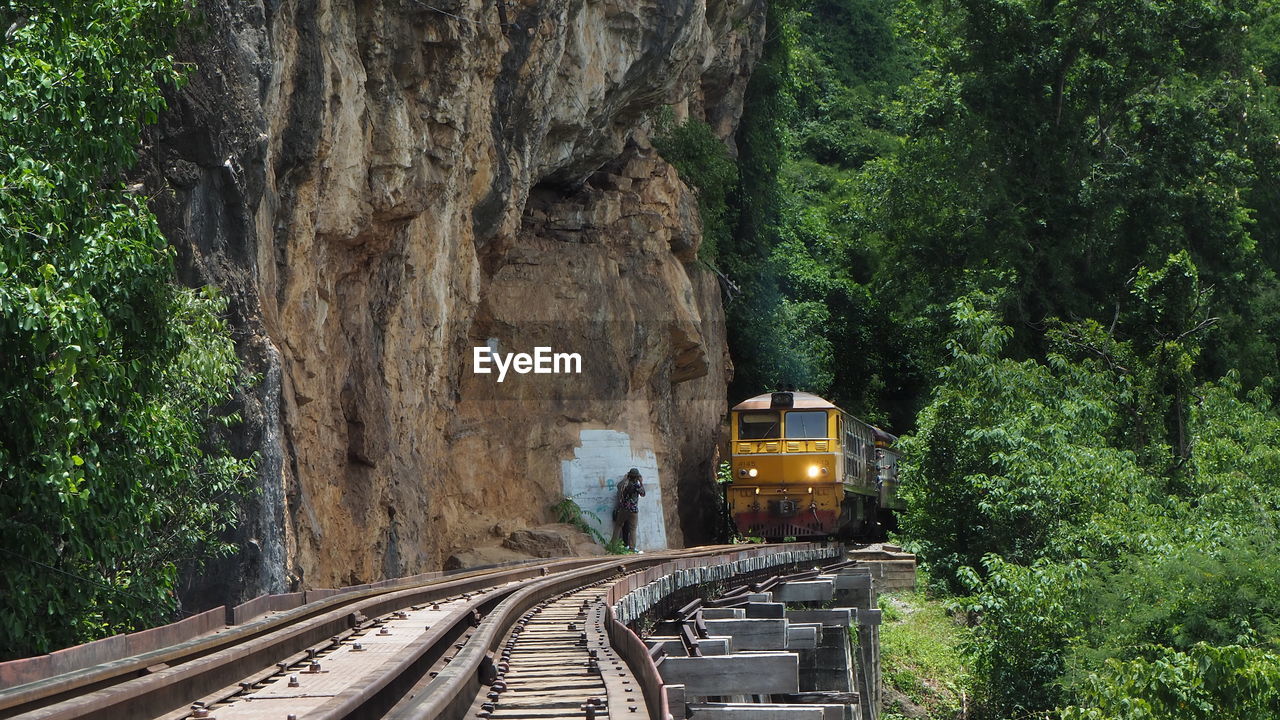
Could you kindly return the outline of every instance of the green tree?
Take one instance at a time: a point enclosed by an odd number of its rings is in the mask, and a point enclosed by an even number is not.
[[[653,143],[663,157],[676,168],[681,178],[693,188],[697,196],[702,230],[702,242],[699,248],[699,258],[708,264],[715,265],[719,248],[728,241],[730,230],[730,212],[727,202],[728,196],[737,184],[737,168],[724,144],[705,121],[692,117],[676,125],[672,111],[668,107],[657,118]]]
[[[1265,198],[1274,197],[1275,179],[1257,171],[1275,165],[1274,94],[1248,54],[1251,26],[1265,17],[1264,7],[1249,0],[1147,3],[1094,0],[1046,3],[1035,0],[976,0],[959,3],[919,0],[911,6],[924,67],[900,101],[898,115],[907,142],[902,151],[875,162],[866,175],[864,235],[889,259],[877,281],[909,317],[924,314],[962,292],[965,270],[1011,270],[1017,279],[1008,308],[1016,353],[1044,356],[1048,349],[1039,328],[1047,317],[1110,319],[1138,308],[1126,284],[1136,266],[1159,268],[1169,256],[1186,251],[1203,285],[1215,287],[1217,302],[1231,310],[1204,368],[1221,372],[1231,367],[1264,372],[1275,363],[1275,347],[1254,333],[1275,279],[1257,250],[1259,240],[1276,232]]]
[[[0,629],[4,656],[36,653],[171,618],[177,606],[174,590],[179,564],[225,549],[216,537],[233,520],[231,496],[248,466],[217,448],[205,430],[213,420],[231,418],[213,410],[227,400],[235,378],[236,361],[217,295],[175,286],[172,253],[142,197],[126,186],[122,173],[133,162],[141,123],[154,121],[163,104],[160,85],[179,79],[165,43],[184,14],[179,0],[105,0],[101,2],[8,2],[0,10],[0,27],[8,28],[0,47],[0,315]]]
[[[963,297],[951,305],[957,334],[948,343],[951,359],[942,369],[930,404],[921,412],[915,433],[903,439],[903,492],[909,506],[902,519],[904,533],[913,538],[937,579],[958,591],[962,589],[958,574],[961,567],[978,567],[986,555],[995,554],[1008,561],[1028,564],[1044,557],[1062,558],[1078,555],[1083,548],[1063,542],[1074,527],[1128,499],[1145,481],[1132,454],[1113,448],[1108,440],[1118,425],[1117,411],[1128,390],[1111,374],[1092,364],[1075,364],[1056,354],[1044,364],[1000,357],[1013,331],[998,321],[997,296],[979,291]]]
[[[958,602],[976,625],[972,650],[988,712],[999,717],[1083,711],[1089,717],[1175,717],[1184,700],[1231,717],[1267,717],[1280,599],[1276,570],[1280,427],[1273,401],[1279,331],[1280,130],[1276,4],[1270,0],[1129,3],[1116,0],[813,0],[801,10],[773,6],[769,43],[752,88],[740,136],[739,218],[722,265],[744,290],[730,305],[731,345],[745,396],[767,382],[796,381],[827,392],[846,408],[916,430],[903,439],[904,533],[941,586],[968,595]],[[1257,683],[1259,703],[1236,702],[1250,683]]]
[[[765,55],[753,73],[738,139],[741,186],[734,199],[738,210],[737,224],[723,266],[742,291],[729,302],[730,347],[735,359],[734,397],[748,396],[764,388],[786,385],[821,393],[858,415],[884,424],[892,419],[905,423],[917,408],[898,401],[904,384],[889,385],[885,377],[917,367],[891,351],[898,333],[870,285],[878,258],[854,233],[855,176],[865,162],[895,150],[899,144],[881,109],[899,81],[910,73],[911,61],[893,33],[896,0],[822,0],[799,5],[771,3]]]
[[[1144,412],[1163,422],[1165,405],[1140,402],[1147,394],[1172,400],[1155,365],[1166,362],[1170,350],[1097,340],[1108,335],[1094,323],[1060,324],[1050,334],[1071,349],[1091,348],[1087,362],[1051,353],[1045,363],[1002,357],[1013,330],[999,322],[997,296],[974,291],[952,304],[956,334],[949,344],[951,357],[915,434],[904,439],[903,481],[909,505],[902,524],[936,579],[968,597],[957,602],[977,623],[971,648],[987,707],[1000,717],[1046,711],[1062,705],[1115,709],[1125,691],[1137,706],[1162,691],[1114,672],[1167,666],[1167,653],[1199,653],[1200,658],[1237,658],[1233,650],[1274,652],[1280,642],[1280,573],[1274,561],[1280,542],[1274,518],[1280,507],[1280,422],[1264,389],[1243,393],[1237,375],[1187,389],[1187,467],[1169,475],[1144,469],[1127,445]],[[1159,271],[1144,275],[1148,290],[1169,282],[1176,287],[1148,295],[1152,326],[1184,327],[1198,315],[1181,314],[1194,286],[1194,270],[1174,258]],[[1218,707],[1243,685],[1202,661],[1195,674],[1183,676],[1178,691]]]
[[[794,33],[787,19],[792,11],[790,2],[769,2],[766,19],[766,39],[761,58],[753,70],[745,93],[743,114],[737,133],[739,183],[730,197],[734,216],[729,240],[720,251],[719,267],[736,287],[726,295],[726,317],[729,330],[728,343],[736,368],[729,392],[731,403],[774,388],[776,360],[783,348],[779,329],[773,321],[783,298],[770,255],[777,240],[782,198],[779,177],[785,155],[788,118],[791,114],[786,87],[790,80],[790,49]]]
[[[1010,563],[993,554],[983,558],[984,577],[980,578],[971,568],[962,569],[961,576],[978,592],[957,605],[983,619],[975,629],[970,648],[975,673],[981,680],[984,693],[982,704],[997,717],[1021,717],[1056,707],[1065,699],[1059,681],[1065,669],[1067,650],[1082,631],[1084,624],[1081,606],[1086,594],[1088,565],[1080,559],[1059,564],[1042,559],[1028,565]]]

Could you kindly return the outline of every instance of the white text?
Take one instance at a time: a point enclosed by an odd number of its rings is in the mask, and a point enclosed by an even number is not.
[[[512,370],[518,374],[581,374],[582,357],[576,353],[554,353],[550,347],[535,347],[532,355],[528,353],[499,353],[487,346],[478,346],[473,348],[473,371],[477,374],[490,374],[496,366],[498,376],[496,382],[503,382],[508,371]]]

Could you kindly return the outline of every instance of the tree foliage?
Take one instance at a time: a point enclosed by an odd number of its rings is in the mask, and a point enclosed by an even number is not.
[[[1142,480],[1133,454],[1108,445],[1128,390],[1117,378],[1088,364],[1075,364],[1056,354],[1045,364],[1030,360],[1017,361],[1000,356],[1013,332],[996,315],[997,296],[977,291],[951,305],[957,329],[948,346],[952,360],[940,370],[940,382],[931,402],[919,416],[917,431],[903,441],[904,493],[910,508],[903,521],[939,580],[961,591],[960,568],[979,566],[990,552],[1008,561],[1030,563],[1042,557],[1066,558],[1081,550],[1064,544],[1064,536],[1081,523],[1128,500]]]
[[[906,513],[902,534],[975,625],[971,649],[986,711],[992,718],[1050,714],[1067,707],[1070,717],[1196,717],[1210,707],[1229,717],[1269,717],[1280,608],[1276,566],[1280,427],[1275,406],[1280,308],[1280,151],[1276,78],[1280,76],[1280,16],[1273,0],[1120,1],[1116,0],[815,0],[800,7],[774,8],[765,58],[743,123],[739,220],[723,266],[745,289],[729,308],[739,396],[758,393],[766,381],[796,381],[901,432]],[[1244,702],[1244,688],[1257,689],[1258,703]]]
[[[876,255],[853,234],[850,208],[858,171],[867,161],[897,148],[899,141],[881,111],[885,94],[908,72],[909,54],[902,51],[892,29],[894,3],[883,0],[831,0],[770,6],[765,54],[752,74],[738,137],[741,185],[733,197],[738,219],[721,265],[741,290],[727,304],[736,372],[730,395],[743,398],[766,388],[791,387],[823,394],[859,415],[884,423],[890,413],[904,420],[916,407],[900,408],[905,382],[890,386],[888,378],[913,377],[899,357],[882,352],[878,338],[886,337],[891,321],[869,284],[878,267]]]
[[[8,656],[41,652],[170,618],[178,605],[173,593],[180,564],[223,549],[216,536],[232,521],[231,498],[248,466],[215,447],[205,431],[211,421],[231,418],[211,410],[228,400],[237,364],[222,313],[225,305],[213,292],[184,289],[174,283],[173,254],[141,197],[127,187],[121,173],[133,163],[141,123],[154,122],[163,105],[160,84],[178,81],[178,72],[164,44],[183,15],[182,2],[166,0],[111,0],[102,2],[9,2],[0,9],[0,27],[9,29],[0,43],[0,300],[0,552],[0,647]]]
[[[1065,720],[1262,720],[1280,715],[1280,655],[1255,648],[1232,646],[1216,647],[1201,643],[1184,652],[1160,648],[1151,659],[1140,658],[1128,661],[1108,661],[1103,672],[1090,678],[1081,695],[1082,704],[1065,709],[1061,716]]]
[[[655,122],[653,142],[663,157],[675,167],[683,180],[691,186],[697,194],[702,231],[702,242],[699,248],[699,258],[705,262],[715,265],[719,247],[727,243],[730,230],[730,212],[727,202],[728,196],[738,182],[737,168],[723,143],[703,120],[691,117],[679,124],[675,123],[673,113],[666,107]]]
[[[874,202],[867,208],[865,229],[895,262],[882,280],[914,313],[962,293],[964,270],[991,268],[1015,273],[1014,300],[1007,309],[1019,352],[1043,353],[1046,347],[1038,326],[1047,317],[1118,319],[1134,337],[1154,329],[1129,313],[1141,311],[1128,285],[1136,267],[1159,268],[1168,257],[1185,252],[1226,317],[1223,342],[1212,346],[1206,369],[1264,372],[1276,362],[1275,347],[1255,336],[1260,311],[1275,284],[1274,271],[1257,252],[1258,240],[1275,230],[1255,224],[1259,206],[1252,204],[1274,181],[1257,170],[1275,163],[1274,121],[1275,92],[1247,55],[1249,26],[1265,12],[1256,2],[1228,0],[1166,3],[1012,1],[948,3],[923,0],[911,6],[927,56],[924,68],[899,99],[897,118],[908,141],[901,152],[877,162],[865,178]]]
[[[1280,647],[1280,534],[1275,520],[1280,491],[1274,464],[1280,456],[1280,422],[1265,391],[1243,392],[1236,374],[1191,388],[1187,429],[1190,452],[1187,468],[1145,467],[1130,446],[1135,415],[1159,411],[1134,404],[1145,393],[1141,381],[1159,373],[1135,373],[1130,366],[1149,362],[1129,344],[1115,342],[1106,356],[1082,360],[1051,352],[1043,361],[1006,358],[1011,329],[998,321],[999,295],[975,290],[952,304],[955,329],[948,363],[914,434],[904,440],[904,490],[910,504],[902,525],[936,579],[961,597],[955,604],[977,622],[971,648],[987,711],[998,717],[1043,712],[1069,704],[1101,713],[1131,689],[1134,701],[1170,690],[1214,704],[1234,691],[1233,669],[1213,665],[1240,659],[1230,647],[1263,664],[1240,672],[1271,672],[1267,654]],[[1157,687],[1132,682],[1134,672],[1166,667],[1174,657],[1195,673],[1177,672]],[[1069,353],[1097,327],[1063,327],[1055,335]],[[1172,717],[1176,704],[1149,717]],[[1132,717],[1088,714],[1077,717]]]

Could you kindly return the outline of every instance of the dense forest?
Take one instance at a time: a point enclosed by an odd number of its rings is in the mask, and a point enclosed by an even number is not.
[[[1280,304],[1280,178],[1280,23],[1270,0],[1152,2],[1005,0],[816,0],[772,3],[766,56],[754,75],[738,143],[737,183],[727,189],[696,122],[666,133],[658,144],[696,184],[709,185],[716,265],[733,282],[728,306],[736,371],[731,399],[786,384],[829,396],[851,411],[904,434],[906,512],[900,535],[926,566],[933,590],[947,596],[972,629],[969,652],[978,680],[975,717],[1260,718],[1280,714],[1280,416],[1275,405]]]

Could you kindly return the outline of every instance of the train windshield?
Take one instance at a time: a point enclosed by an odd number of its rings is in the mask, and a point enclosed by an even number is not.
[[[779,426],[779,415],[775,412],[767,412],[747,413],[740,413],[739,420],[738,438],[742,440],[767,439],[780,437]]]
[[[785,422],[786,438],[791,439],[827,438],[827,413],[823,411],[793,411],[786,414]]]

